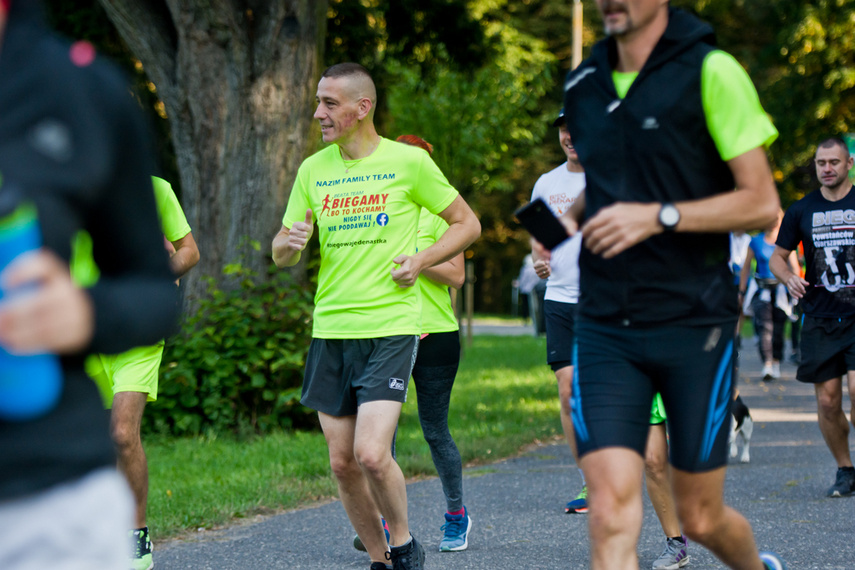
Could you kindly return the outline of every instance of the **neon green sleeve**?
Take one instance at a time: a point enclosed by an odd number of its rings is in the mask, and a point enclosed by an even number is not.
[[[305,221],[306,211],[311,207],[306,193],[307,189],[307,182],[305,161],[299,168],[287,202],[286,209],[282,219],[282,225],[290,229],[296,221]],[[318,220],[318,212],[313,212],[313,220]]]
[[[152,180],[155,194],[155,199],[163,233],[170,242],[174,242],[183,238],[192,232],[180,205],[169,182],[160,178],[152,176]]]
[[[414,201],[434,214],[438,214],[450,205],[458,195],[457,190],[451,186],[446,177],[426,152],[424,152],[416,185],[414,187]]]
[[[732,55],[719,50],[714,50],[707,55],[703,64],[701,80],[702,98],[708,129],[723,160],[728,161],[748,151],[761,146],[767,147],[778,137],[778,132],[760,104],[758,95],[747,73]]]

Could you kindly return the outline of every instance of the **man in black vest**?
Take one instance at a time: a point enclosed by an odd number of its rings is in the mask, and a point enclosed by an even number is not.
[[[674,498],[685,535],[709,549],[732,569],[784,568],[775,554],[758,554],[749,522],[722,502],[733,386],[733,343],[737,312],[737,294],[729,268],[728,231],[766,227],[778,213],[779,201],[764,149],[778,134],[763,111],[751,81],[734,58],[714,48],[712,29],[688,14],[669,8],[668,0],[597,0],[608,38],[595,45],[591,57],[569,74],[565,86],[565,112],[568,127],[587,177],[586,190],[562,219],[571,234],[581,230],[585,244],[580,255],[581,291],[577,329],[577,375],[573,385],[572,415],[581,465],[589,485],[591,567],[596,569],[637,568],[636,544],[642,519],[641,486],[652,396],[660,391],[669,417]]]

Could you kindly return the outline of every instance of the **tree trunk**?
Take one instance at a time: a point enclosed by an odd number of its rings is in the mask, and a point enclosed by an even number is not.
[[[184,280],[190,308],[205,288],[204,276],[212,276],[224,289],[233,286],[222,273],[223,265],[240,261],[263,275],[270,260],[270,242],[277,230],[299,165],[308,153],[316,81],[321,61],[326,25],[326,0],[119,0],[99,0],[133,53],[138,57],[166,108],[181,178],[182,204],[201,253],[200,263]],[[260,251],[252,248],[248,240],[259,243]]]

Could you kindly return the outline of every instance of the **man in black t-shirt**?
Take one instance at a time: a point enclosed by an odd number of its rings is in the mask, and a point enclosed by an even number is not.
[[[838,138],[829,138],[819,144],[815,156],[816,173],[822,187],[793,204],[785,214],[770,262],[770,269],[779,280],[786,284],[791,295],[798,299],[804,315],[800,346],[801,356],[797,376],[798,381],[815,384],[820,430],[838,466],[835,484],[826,491],[829,497],[847,496],[855,492],[855,474],[848,444],[849,423],[842,409],[842,377],[846,375],[850,397],[855,393],[855,197],[849,175],[854,163],[845,142]],[[806,274],[804,279],[790,269],[786,258],[803,242]]]

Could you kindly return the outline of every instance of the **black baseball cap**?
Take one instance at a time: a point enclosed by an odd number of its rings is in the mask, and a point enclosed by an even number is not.
[[[561,125],[565,124],[565,119],[563,106],[559,112],[558,116],[552,123],[552,127],[557,127]]]

